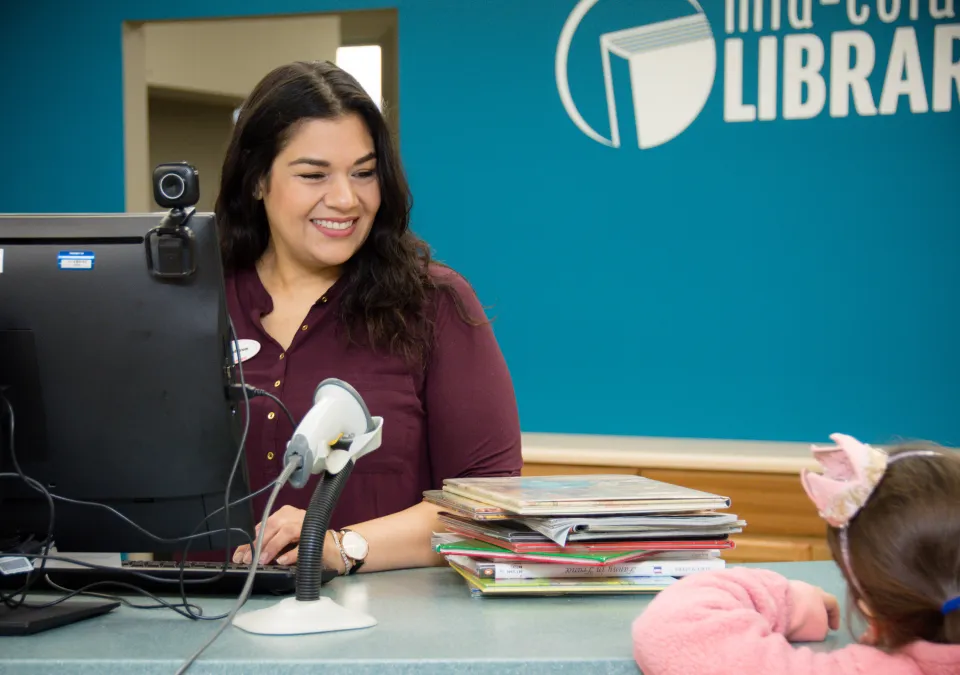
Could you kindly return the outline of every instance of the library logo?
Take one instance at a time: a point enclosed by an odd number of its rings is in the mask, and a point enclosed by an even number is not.
[[[555,68],[556,84],[561,101],[572,122],[588,137],[607,146],[619,148],[621,143],[611,63],[613,57],[625,59],[628,64],[635,125],[640,149],[650,149],[666,143],[684,132],[700,114],[713,88],[717,65],[716,42],[710,24],[697,0],[675,0],[678,16],[600,35],[599,39],[610,131],[609,138],[597,131],[582,117],[572,97],[568,79],[568,59],[572,41],[586,14],[601,0],[580,0],[566,20],[557,45]],[[695,9],[697,13],[680,15],[688,5]]]

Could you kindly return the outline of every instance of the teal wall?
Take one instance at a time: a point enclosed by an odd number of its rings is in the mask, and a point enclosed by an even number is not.
[[[902,2],[903,16],[885,23],[873,3],[865,24],[854,26],[844,3],[812,2],[812,25],[790,26],[789,1],[783,0],[780,29],[754,32],[727,34],[722,0],[704,0],[708,24],[626,41],[654,64],[637,88],[641,104],[669,121],[681,118],[679,85],[703,72],[704,52],[683,54],[698,36],[715,38],[716,75],[702,111],[683,133],[656,148],[638,148],[626,62],[614,56],[611,64],[622,144],[615,149],[580,132],[562,106],[554,73],[557,42],[575,0],[398,0],[403,151],[415,193],[414,224],[445,259],[469,277],[496,316],[498,334],[515,378],[524,430],[540,431],[817,441],[838,429],[877,442],[900,434],[960,445],[960,106],[955,79],[960,59],[960,17],[932,19],[928,0]],[[163,19],[374,8],[379,4],[360,0],[130,0],[77,5],[39,0],[7,7],[0,49],[4,102],[0,109],[0,146],[7,172],[0,184],[1,211],[118,211],[123,209],[121,22],[128,19]],[[696,12],[688,0],[602,0],[586,14],[569,47],[569,88],[582,118],[601,136],[610,137],[599,45],[600,34]],[[824,45],[825,109],[808,119],[795,119],[797,105],[779,103],[793,91],[798,67],[789,66],[787,86],[765,79],[764,114],[773,101],[776,120],[733,122],[735,103],[757,103],[760,37],[778,64],[764,72],[783,74],[785,50],[797,54],[796,45]],[[844,54],[832,42],[860,41],[858,67],[874,66],[858,110],[849,95],[833,96],[842,77],[833,64]],[[893,62],[910,64],[914,97],[900,96],[895,114],[869,114],[865,93],[879,106],[887,70],[897,34]],[[725,55],[741,43],[744,67]],[[668,80],[659,94],[649,83],[658,73]],[[817,77],[801,98],[819,94]],[[743,97],[732,95],[741,72]]]

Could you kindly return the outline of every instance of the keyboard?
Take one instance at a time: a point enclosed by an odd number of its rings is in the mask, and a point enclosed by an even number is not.
[[[133,571],[176,582],[180,577],[179,563],[172,561],[151,561],[130,560],[122,562],[121,567],[107,570],[75,567],[44,570],[52,582],[66,589],[75,590],[90,583],[106,581],[117,581],[136,586],[156,595],[179,595],[179,584],[141,578],[129,572]],[[249,565],[231,563],[217,580],[200,583],[196,580],[212,578],[220,572],[223,562],[187,562],[184,569],[185,588],[188,596],[238,596],[246,580]],[[286,595],[296,592],[296,566],[270,565],[260,565],[254,578],[251,595]],[[0,576],[0,589],[10,591],[19,588],[27,577],[19,575]],[[125,594],[131,591],[122,587],[98,586],[90,591],[112,594]],[[62,591],[47,583],[45,578],[38,576],[31,590]],[[324,570],[322,578],[323,585],[338,575],[334,570]]]

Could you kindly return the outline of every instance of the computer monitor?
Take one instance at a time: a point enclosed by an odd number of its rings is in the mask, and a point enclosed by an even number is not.
[[[225,502],[225,489],[239,450],[242,397],[236,393],[230,331],[215,218],[210,214],[191,214],[177,235],[152,233],[166,214],[39,215],[0,215],[0,386],[15,412],[15,451],[21,470],[57,495],[109,505],[152,533],[165,538],[184,537]],[[54,541],[60,552],[158,552],[183,550],[184,542],[160,544],[104,510],[57,501],[55,507]],[[29,533],[42,540],[48,531],[47,499],[17,479],[0,479],[0,541]],[[248,502],[230,509],[229,526],[252,533],[254,517]],[[212,534],[192,541],[191,550],[221,549],[227,544],[223,535]],[[243,458],[231,487],[231,501],[248,494]],[[14,471],[5,434],[0,443],[0,471]],[[198,532],[223,529],[223,512]],[[240,533],[232,533],[230,546],[246,542]]]

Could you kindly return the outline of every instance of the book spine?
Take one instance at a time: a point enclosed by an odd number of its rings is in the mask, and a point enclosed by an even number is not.
[[[475,561],[474,573],[481,578],[501,580],[511,579],[562,578],[640,577],[682,577],[701,572],[723,569],[726,563],[722,558],[698,560],[666,560],[616,564],[604,566],[589,566],[537,563],[504,563]]]

